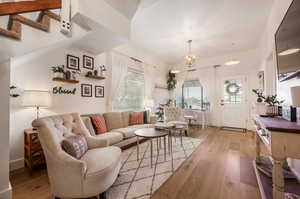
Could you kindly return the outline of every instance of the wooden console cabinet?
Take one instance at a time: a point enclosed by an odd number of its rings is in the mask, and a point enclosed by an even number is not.
[[[24,132],[24,153],[25,167],[29,169],[30,175],[32,174],[32,170],[37,166],[44,165],[45,163],[45,159],[42,148],[39,141],[38,135],[38,131],[36,131],[32,129],[26,129]]]
[[[283,171],[283,167],[286,163],[286,158],[300,159],[300,126],[296,123],[287,121],[280,117],[270,118],[261,117],[256,114],[253,118],[255,124],[256,132],[256,159],[253,164],[255,169],[262,198],[263,199],[284,199],[284,193],[287,192],[296,194],[300,196],[300,184],[296,180],[292,181],[284,180]],[[261,152],[261,143],[263,143],[266,147],[269,155],[271,156],[273,164],[272,179],[266,176],[256,169],[256,162],[260,162]]]

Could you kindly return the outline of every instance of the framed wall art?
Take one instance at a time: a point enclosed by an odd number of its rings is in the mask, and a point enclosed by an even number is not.
[[[89,69],[90,70],[94,70],[94,58],[86,55],[84,55],[83,58],[83,68]]]
[[[67,57],[67,69],[80,71],[80,61],[79,57],[78,57],[71,55],[68,54]]]
[[[98,98],[104,98],[104,87],[102,86],[95,86],[95,97]]]
[[[90,97],[94,96],[92,94],[92,85],[90,84],[81,84],[81,96],[84,97]]]

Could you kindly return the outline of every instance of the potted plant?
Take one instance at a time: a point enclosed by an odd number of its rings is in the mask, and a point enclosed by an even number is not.
[[[103,78],[105,75],[105,71],[107,71],[105,66],[103,65],[101,66],[100,67],[100,72],[101,70],[100,74]]]
[[[53,77],[56,78],[64,78],[65,73],[64,68],[64,66],[55,66],[57,67],[52,67],[51,69],[53,73]]]
[[[167,86],[169,91],[174,90],[176,87],[177,82],[176,78],[176,74],[172,73],[171,72],[170,70],[168,74]]]
[[[277,95],[274,95],[264,96],[262,92],[258,89],[253,89],[252,91],[256,94],[258,98],[257,97],[257,102],[261,103],[264,102],[266,106],[266,111],[265,111],[267,116],[272,117],[276,116],[278,112],[278,105],[282,104],[284,101],[285,100],[280,101],[277,99]]]
[[[71,76],[72,80],[77,80],[78,75],[82,74],[81,73],[80,71],[72,71],[72,78]]]

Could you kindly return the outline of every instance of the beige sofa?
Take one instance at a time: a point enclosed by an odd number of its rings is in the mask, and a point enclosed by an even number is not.
[[[66,114],[42,118],[36,120],[31,124],[39,130],[39,138],[46,158],[48,174],[52,192],[56,198],[86,198],[96,196],[106,191],[114,182],[118,176],[121,165],[121,148],[113,146],[108,146],[108,141],[99,137],[92,137],[84,125],[79,114],[75,113],[70,114]],[[88,151],[78,160],[67,154],[61,147],[61,143],[65,138],[77,134],[84,135],[87,141],[88,147]]]
[[[130,121],[130,113],[132,112],[111,112],[102,114],[104,116],[108,132],[106,133],[96,135],[94,128],[91,121],[90,117],[97,114],[82,115],[82,117],[84,123],[92,136],[99,137],[97,138],[107,139],[110,146],[111,145],[118,146],[118,147],[125,148],[132,145],[132,144],[136,142],[136,138],[134,134],[134,133],[137,129],[146,128],[153,128],[156,121],[156,117],[154,116],[149,117],[148,120],[149,124],[133,125],[131,126],[129,125]]]

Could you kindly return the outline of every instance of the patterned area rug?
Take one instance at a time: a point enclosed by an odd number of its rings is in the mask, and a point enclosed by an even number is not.
[[[135,146],[122,152],[122,165],[120,175],[117,179],[113,186],[109,189],[107,193],[108,199],[148,199],[172,174],[191,154],[200,144],[202,140],[188,137],[183,137],[183,146],[181,146],[180,137],[173,137],[173,161],[174,169],[172,173],[171,158],[167,149],[167,155],[165,161],[164,154],[164,145],[162,140],[158,153],[157,152],[157,147],[156,140],[153,140],[153,166],[151,169],[150,162],[150,143],[151,142],[147,141],[140,145],[139,161],[137,161],[137,151]]]

